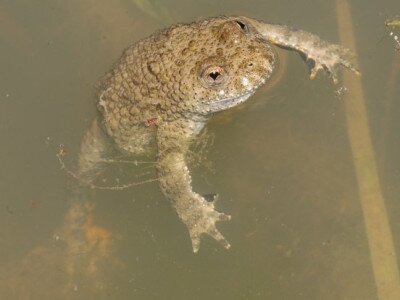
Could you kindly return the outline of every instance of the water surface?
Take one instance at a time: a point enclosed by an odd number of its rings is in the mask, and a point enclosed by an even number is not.
[[[218,209],[232,215],[232,221],[217,225],[233,246],[228,252],[211,239],[204,237],[199,254],[193,255],[187,231],[159,190],[157,183],[149,183],[119,192],[94,190],[88,198],[95,208],[84,208],[92,220],[87,223],[93,247],[66,250],[64,225],[70,217],[70,187],[74,180],[62,170],[56,156],[60,143],[67,149],[66,164],[72,167],[77,160],[81,138],[96,114],[96,83],[128,45],[173,22],[182,22],[220,14],[245,15],[268,21],[283,23],[312,32],[331,42],[338,42],[335,2],[303,1],[163,1],[168,17],[156,18],[130,0],[105,1],[57,1],[1,0],[0,7],[0,131],[2,142],[0,149],[0,264],[0,299],[17,299],[378,299],[376,291],[351,151],[347,134],[343,98],[339,95],[342,85],[336,86],[321,73],[315,81],[308,80],[308,70],[296,53],[284,52],[281,77],[273,87],[265,86],[240,108],[217,115],[208,124],[209,143],[201,160],[193,163],[194,190],[219,193]],[[385,18],[400,13],[398,0],[379,1],[350,1],[371,133],[396,250],[400,256],[399,156],[400,150],[400,124],[396,118],[400,113],[399,53],[395,53],[393,40],[388,37],[384,27]],[[137,172],[155,172],[142,167],[134,169],[129,165],[114,165],[107,170],[108,183],[137,181]],[[84,261],[90,250],[94,261]],[[70,278],[71,269],[77,276]]]

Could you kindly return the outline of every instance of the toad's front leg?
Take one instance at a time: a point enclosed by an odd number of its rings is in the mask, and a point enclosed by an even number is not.
[[[217,212],[214,208],[214,202],[209,202],[202,196],[193,191],[191,185],[191,177],[185,159],[191,137],[193,134],[190,121],[173,121],[175,122],[164,123],[159,125],[157,134],[158,144],[158,167],[161,189],[166,196],[173,204],[180,218],[188,228],[194,253],[198,251],[200,246],[200,238],[202,234],[208,234],[218,241],[227,249],[231,246],[218,230],[215,225],[216,221],[229,220],[231,216]]]
[[[353,55],[351,51],[339,45],[329,43],[320,39],[318,36],[302,30],[297,30],[284,25],[266,23],[252,19],[246,18],[251,25],[256,29],[260,35],[269,42],[281,47],[294,50],[302,54],[308,64],[310,65],[311,69],[310,78],[313,79],[319,70],[324,70],[328,72],[336,84],[337,80],[336,70],[339,65],[343,66],[359,74],[358,69],[350,62]]]

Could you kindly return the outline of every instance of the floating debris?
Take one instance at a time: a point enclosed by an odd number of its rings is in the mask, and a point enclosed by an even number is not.
[[[385,25],[389,32],[389,34],[393,39],[395,43],[395,50],[399,52],[400,52],[400,38],[399,36],[400,34],[396,34],[394,31],[395,31],[396,27],[400,30],[400,17],[393,17],[395,18],[390,18],[385,21]]]
[[[67,154],[66,148],[63,144],[59,144],[59,149],[56,155],[62,170],[65,170],[67,174],[79,182],[81,185],[89,187],[92,189],[107,190],[122,190],[130,188],[136,186],[157,181],[160,179],[157,177],[130,183],[120,185],[118,177],[116,178],[117,184],[116,186],[103,186],[97,185],[91,182],[86,182],[81,179],[79,175],[68,168],[64,162],[64,158]],[[140,164],[155,164],[155,162],[144,162],[135,160],[133,161],[120,160],[108,159],[103,159],[102,162],[115,163],[132,163],[137,166]],[[143,172],[139,174],[136,177],[145,176],[151,173],[149,172]],[[107,181],[103,179],[103,182]]]
[[[58,152],[57,156],[63,157],[66,156],[68,152],[67,151],[66,147],[62,144],[61,145],[60,143]]]
[[[388,27],[400,26],[400,17],[394,17],[396,18],[391,18],[385,21],[385,25]]]
[[[343,86],[338,86],[334,92],[337,98],[340,99],[341,99],[343,95],[347,92],[347,87]]]

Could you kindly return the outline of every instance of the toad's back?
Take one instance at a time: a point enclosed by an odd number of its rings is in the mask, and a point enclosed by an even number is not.
[[[271,74],[274,58],[270,46],[255,35],[251,36],[242,34],[242,28],[230,18],[224,17],[219,17],[188,24],[177,24],[165,30],[157,32],[149,37],[140,41],[127,49],[115,67],[107,74],[103,82],[99,105],[104,114],[105,124],[108,131],[123,148],[127,148],[124,141],[131,135],[134,127],[136,136],[138,130],[137,126],[146,127],[158,122],[191,117],[195,114],[205,115],[212,111],[207,106],[208,102],[218,100],[223,96],[232,98],[245,94],[263,82]],[[226,81],[223,87],[219,88],[216,78],[212,78],[211,72],[216,76],[230,74],[232,80]],[[202,80],[200,74],[205,71],[209,71],[208,78]],[[220,70],[215,65],[221,66]]]

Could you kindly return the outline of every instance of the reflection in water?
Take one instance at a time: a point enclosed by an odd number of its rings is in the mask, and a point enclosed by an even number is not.
[[[2,269],[0,290],[4,299],[51,299],[68,298],[77,292],[81,295],[94,295],[102,292],[107,286],[106,276],[108,267],[118,268],[117,259],[113,256],[112,245],[114,238],[111,232],[94,224],[92,211],[94,204],[75,202],[71,206],[64,219],[62,228],[56,231],[51,241],[45,246],[38,246],[22,260],[15,264],[9,265]]]
[[[74,293],[84,294],[88,293],[93,294],[101,292],[107,284],[104,278],[107,270],[104,266],[116,268],[115,263],[117,259],[113,257],[112,244],[115,239],[112,232],[95,224],[93,212],[95,204],[89,200],[93,191],[76,181],[72,187],[68,201],[70,206],[59,229],[54,232],[53,239],[48,245],[36,247],[23,261],[16,266],[11,266],[12,274],[7,274],[11,271],[6,267],[3,280],[4,290],[8,290],[10,299],[28,298],[47,298],[52,293],[48,291],[50,286],[58,286],[57,293],[64,298],[69,297]],[[96,130],[95,121],[83,139],[77,171],[78,177],[90,182],[96,177],[97,165],[105,146],[98,137],[102,134]],[[66,156],[66,150],[62,149],[58,155]],[[54,276],[55,272],[60,276]]]

